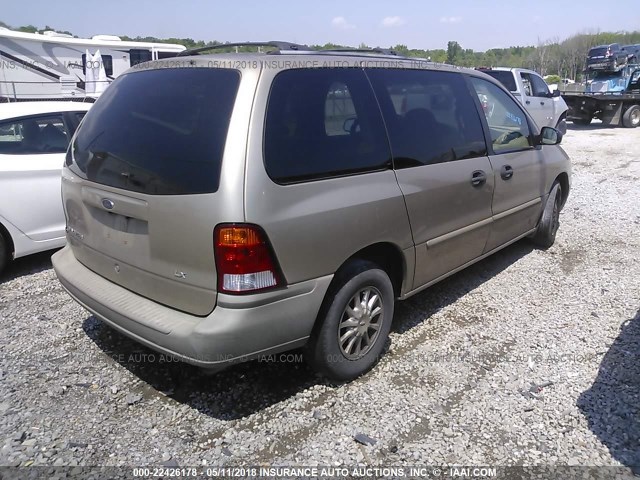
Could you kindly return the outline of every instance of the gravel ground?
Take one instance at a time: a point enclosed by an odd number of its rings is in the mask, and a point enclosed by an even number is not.
[[[193,367],[168,361],[110,329],[73,302],[58,284],[47,253],[16,261],[0,281],[0,465],[357,465],[432,465],[436,464],[489,465],[640,465],[640,268],[640,131],[598,127],[571,127],[562,144],[574,162],[573,188],[563,214],[556,244],[546,252],[537,250],[524,240],[398,305],[388,353],[372,372],[349,384],[333,385],[314,375],[300,360],[300,352],[238,366],[213,376]]]

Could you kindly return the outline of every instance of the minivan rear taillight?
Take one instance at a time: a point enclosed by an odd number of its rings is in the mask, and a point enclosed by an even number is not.
[[[261,228],[254,225],[240,224],[217,225],[214,232],[215,259],[218,278],[218,291],[224,293],[240,293],[253,292],[276,287],[282,284],[282,278],[279,267],[265,233]]]

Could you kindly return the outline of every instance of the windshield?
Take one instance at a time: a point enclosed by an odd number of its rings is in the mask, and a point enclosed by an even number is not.
[[[114,81],[87,114],[74,140],[71,170],[81,177],[105,185],[146,194],[190,194],[215,192],[218,188],[222,157],[230,119],[240,78],[238,71],[219,69],[158,69],[125,74]]]

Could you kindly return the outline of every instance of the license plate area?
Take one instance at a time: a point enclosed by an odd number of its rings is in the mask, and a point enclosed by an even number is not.
[[[135,255],[148,255],[149,249],[148,221],[147,221],[103,210],[102,209],[90,206],[89,209],[94,221],[95,234],[97,238],[93,238],[94,246],[102,251],[112,253],[117,258],[122,258],[124,252],[135,251]],[[127,260],[134,260],[133,257]]]

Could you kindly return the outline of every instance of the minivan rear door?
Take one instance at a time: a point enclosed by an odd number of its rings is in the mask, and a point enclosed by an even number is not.
[[[246,221],[261,225],[268,236],[288,285],[335,273],[346,260],[367,245],[394,244],[412,259],[413,245],[405,203],[391,166],[391,154],[383,120],[369,81],[361,68],[321,68],[268,69],[261,76],[253,116],[264,121],[252,122],[246,172]],[[407,288],[410,290],[413,271],[411,270]],[[305,59],[300,64],[316,62]]]
[[[240,82],[239,71],[213,68],[142,68],[144,64],[115,80],[91,109],[74,137],[63,174],[63,199],[67,220],[68,238],[76,258],[87,267],[102,276],[141,295],[172,307],[198,315],[207,315],[216,306],[216,281],[213,241],[214,227],[224,218],[242,215],[242,205],[223,211],[220,200],[221,168],[232,113]]]

